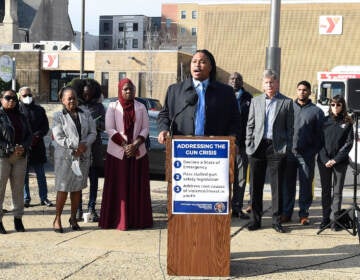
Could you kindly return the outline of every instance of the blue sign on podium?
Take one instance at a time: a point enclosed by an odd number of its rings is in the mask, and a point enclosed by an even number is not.
[[[230,140],[205,140],[201,139],[195,140],[179,140],[173,139],[172,142],[172,204],[172,214],[204,214],[225,215],[229,213],[229,166],[230,144]]]

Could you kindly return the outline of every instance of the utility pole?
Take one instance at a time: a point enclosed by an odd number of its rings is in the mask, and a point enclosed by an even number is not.
[[[83,79],[84,67],[84,45],[85,41],[84,37],[85,35],[85,0],[82,0],[82,5],[81,22],[81,36],[80,51],[81,55],[80,64],[80,79]]]
[[[146,43],[148,50],[148,74],[147,81],[150,98],[152,98],[153,88],[153,48],[152,27],[152,23],[150,18],[148,18],[146,36]]]
[[[281,54],[281,50],[279,46],[279,41],[280,19],[280,14],[281,0],[271,0],[271,5],[270,28],[270,32],[269,45],[266,49],[266,59],[265,68],[275,70],[280,77]]]

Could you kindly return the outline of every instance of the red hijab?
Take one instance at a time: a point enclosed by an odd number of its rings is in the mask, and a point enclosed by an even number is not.
[[[123,118],[125,134],[126,134],[128,138],[128,142],[132,142],[134,124],[135,120],[134,100],[125,100],[122,95],[122,90],[124,85],[127,83],[130,84],[135,90],[135,87],[131,80],[127,78],[123,78],[125,79],[120,80],[118,86],[118,97],[119,101],[123,108],[124,114],[123,113]]]

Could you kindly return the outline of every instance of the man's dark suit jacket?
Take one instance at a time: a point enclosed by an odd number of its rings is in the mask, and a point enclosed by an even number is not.
[[[239,133],[240,114],[238,110],[237,103],[233,90],[230,86],[223,84],[219,82],[213,81],[207,87],[205,96],[206,120],[204,132],[206,136],[236,136],[238,139]],[[180,83],[174,84],[168,87],[163,109],[160,112],[158,118],[158,125],[159,131],[165,130],[170,131],[171,122],[176,114],[186,106],[186,101],[190,95],[197,94],[192,82],[192,78],[190,78]],[[172,127],[173,135],[194,135],[195,128],[194,123],[197,104],[193,106],[189,106],[180,114],[176,118]]]

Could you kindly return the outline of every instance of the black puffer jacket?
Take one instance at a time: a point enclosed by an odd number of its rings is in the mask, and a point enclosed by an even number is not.
[[[11,122],[3,108],[1,106],[0,111],[0,158],[6,158],[10,156],[14,152],[15,144],[15,133],[14,128]],[[20,144],[24,147],[26,153],[28,153],[32,138],[32,134],[31,131],[30,126],[25,116],[19,111],[22,127],[22,135],[21,139],[22,139]],[[17,108],[14,110],[18,110]]]
[[[33,102],[30,105],[20,102],[19,106],[20,110],[26,117],[30,124],[31,129],[33,134],[32,135],[32,140],[30,153],[29,157],[29,161],[30,165],[33,164],[44,163],[47,161],[46,154],[46,150],[43,138],[49,131],[49,123],[44,108],[38,105]]]

